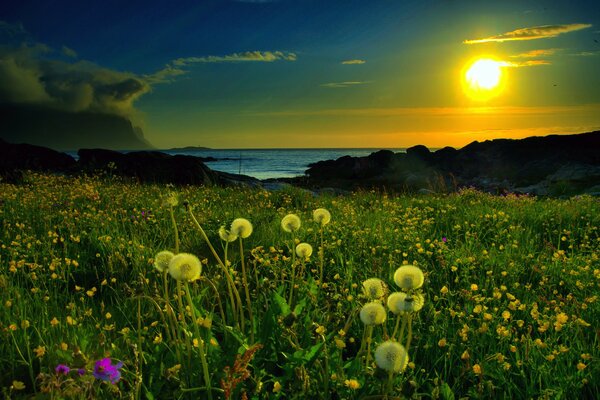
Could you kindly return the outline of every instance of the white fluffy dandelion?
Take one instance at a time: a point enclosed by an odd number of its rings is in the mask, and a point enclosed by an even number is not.
[[[313,217],[314,221],[322,226],[323,226],[329,223],[331,219],[331,215],[329,211],[323,208],[319,208],[313,211]]]
[[[253,230],[252,224],[246,219],[242,218],[237,218],[232,222],[230,230],[232,234],[233,233],[244,239],[248,237],[252,234]]]
[[[232,242],[238,239],[238,235],[230,231],[226,230],[224,226],[222,226],[221,228],[220,226],[218,233],[219,233],[219,237],[224,241],[228,242]]]
[[[170,261],[173,259],[174,255],[172,252],[168,251],[162,251],[158,253],[157,253],[154,258],[154,268],[160,272],[163,272],[167,270],[169,266]]]
[[[301,221],[299,217],[295,214],[287,214],[281,221],[281,226],[283,230],[290,233],[293,232],[297,231],[300,227],[301,225]]]
[[[386,288],[385,284],[381,279],[375,278],[371,278],[366,280],[362,283],[363,287],[364,294],[370,299],[374,300],[379,299],[385,295],[385,288]]]
[[[394,276],[394,280],[397,286],[404,290],[408,290],[420,288],[424,282],[424,275],[421,269],[415,266],[411,265],[405,265],[400,267],[395,271]]]
[[[394,341],[386,341],[378,346],[375,352],[375,361],[378,367],[390,372],[399,372],[404,370],[408,364],[409,358],[405,348],[400,344]]]
[[[306,259],[310,257],[313,251],[313,249],[311,245],[307,243],[301,243],[296,246],[296,252],[297,256],[301,258]]]
[[[388,307],[392,313],[397,315],[404,312],[417,312],[423,308],[424,302],[424,298],[422,294],[415,294],[410,296],[403,292],[396,292],[389,295],[387,302]]]
[[[363,323],[368,326],[373,325],[380,325],[385,321],[386,317],[386,311],[383,305],[377,302],[370,302],[363,306],[360,312],[360,318]]]
[[[168,271],[173,278],[180,281],[193,281],[199,278],[201,273],[201,262],[196,256],[186,253],[179,253],[172,258],[169,264]]]

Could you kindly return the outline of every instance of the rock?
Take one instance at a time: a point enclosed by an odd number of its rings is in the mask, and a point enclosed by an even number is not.
[[[82,149],[78,151],[79,157],[78,165],[81,170],[91,172],[99,170],[105,170],[118,175],[132,177],[146,183],[165,183],[199,185],[241,186],[254,187],[260,186],[260,180],[247,176],[214,171],[207,167],[200,158],[187,155],[170,155],[165,153],[153,151],[145,151],[125,153],[103,149]]]
[[[38,171],[67,172],[73,170],[76,165],[75,160],[69,155],[44,147],[26,144],[12,144],[0,139],[0,175],[5,182],[18,183],[22,180],[22,175],[21,171],[30,170]]]
[[[467,186],[498,194],[517,191],[542,195],[551,194],[581,193],[599,183],[597,179],[600,166],[600,131],[572,135],[552,135],[544,137],[532,137],[520,140],[500,139],[481,142],[475,141],[460,149],[446,147],[433,153],[423,145],[409,148],[405,154],[382,151],[363,157],[347,157],[315,163],[306,171],[309,186],[319,187],[328,186],[349,189],[379,187],[394,190],[418,191],[422,189],[433,189],[437,191],[447,191]]]

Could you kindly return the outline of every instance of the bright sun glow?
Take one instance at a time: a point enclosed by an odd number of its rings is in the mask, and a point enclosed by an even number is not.
[[[484,101],[496,96],[500,93],[503,74],[502,67],[505,65],[501,62],[490,59],[479,59],[467,66],[464,76],[465,91],[468,96],[475,100],[479,100]]]

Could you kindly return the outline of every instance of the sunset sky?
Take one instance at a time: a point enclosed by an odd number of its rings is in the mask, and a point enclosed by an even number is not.
[[[279,0],[142,2],[130,1],[4,1],[0,7],[0,104],[36,104],[78,112],[86,110],[124,115],[143,128],[146,139],[159,148],[193,145],[221,148],[352,147],[462,146],[475,140],[600,130],[600,1],[379,1]],[[493,60],[501,75],[489,95],[478,96],[463,77],[471,64],[481,58]]]

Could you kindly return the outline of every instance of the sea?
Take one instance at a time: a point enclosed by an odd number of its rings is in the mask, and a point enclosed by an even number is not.
[[[356,157],[365,156],[382,149],[376,148],[353,148],[345,149],[337,148],[335,149],[238,149],[176,150],[160,150],[169,154],[182,154],[203,157],[212,157],[218,160],[205,163],[212,170],[251,176],[258,179],[302,177],[310,164],[320,161],[336,159],[347,155]],[[396,152],[405,152],[405,149],[392,149],[386,149]]]
[[[156,150],[173,155],[179,154],[195,156],[205,158],[212,157],[217,161],[205,161],[206,165],[213,170],[237,174],[247,175],[261,180],[268,179],[287,178],[303,176],[311,163],[328,160],[334,160],[344,156],[362,157],[383,149],[381,148],[336,148],[332,149],[192,149],[170,150]],[[77,151],[67,151],[66,153],[78,160]],[[405,148],[384,148],[396,152],[405,152]],[[121,152],[126,153],[131,152],[123,149]]]

